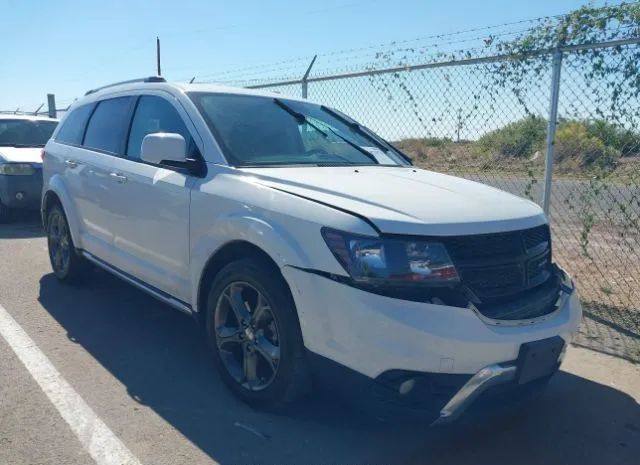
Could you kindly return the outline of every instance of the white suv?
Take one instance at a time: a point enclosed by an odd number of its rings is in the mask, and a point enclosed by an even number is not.
[[[249,403],[272,407],[285,405],[307,393],[314,379],[359,392],[358,399],[375,408],[380,405],[442,421],[456,417],[484,390],[518,391],[519,387],[541,385],[558,369],[565,347],[581,320],[581,308],[571,279],[551,261],[551,238],[544,213],[534,203],[471,181],[414,168],[406,156],[354,120],[331,108],[283,96],[209,85],[170,84],[156,77],[116,84],[92,91],[74,105],[45,148],[42,210],[53,270],[60,280],[71,281],[81,276],[86,264],[95,264],[193,317],[206,329],[221,376],[233,392]]]

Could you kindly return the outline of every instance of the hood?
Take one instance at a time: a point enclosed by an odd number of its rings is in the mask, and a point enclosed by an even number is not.
[[[23,162],[27,163],[40,164],[42,163],[41,154],[42,147],[30,147],[26,148],[16,147],[0,146],[0,162],[4,161],[7,162]]]
[[[547,222],[544,213],[535,203],[479,183],[447,175],[409,167],[301,167],[249,168],[241,171],[251,174],[257,183],[339,208],[366,217],[383,233],[414,235],[463,235],[491,233],[530,228]]]

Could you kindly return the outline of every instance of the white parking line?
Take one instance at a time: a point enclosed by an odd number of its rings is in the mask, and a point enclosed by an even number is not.
[[[139,461],[94,412],[82,398],[60,374],[45,355],[2,305],[0,305],[0,333],[64,419],[69,425],[86,451],[88,452],[98,465],[140,465]]]

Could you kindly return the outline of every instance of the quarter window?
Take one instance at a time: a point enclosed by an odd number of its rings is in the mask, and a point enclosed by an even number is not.
[[[56,141],[69,144],[80,145],[82,142],[83,133],[88,119],[94,107],[93,103],[79,107],[71,111],[71,112],[64,120],[56,136]]]
[[[182,135],[185,139],[188,148],[193,146],[191,137],[182,119],[175,108],[166,100],[160,97],[154,96],[142,96],[139,100],[134,115],[129,137],[127,149],[127,157],[139,161],[142,142],[145,136],[152,133],[176,133]]]
[[[89,122],[86,132],[83,145],[87,147],[100,150],[119,155],[123,155],[123,149],[127,125],[128,127],[128,116],[132,98],[130,97],[120,97],[101,101],[93,113]]]

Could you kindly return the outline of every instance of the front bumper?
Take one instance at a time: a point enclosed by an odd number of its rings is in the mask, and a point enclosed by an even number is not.
[[[435,393],[439,396],[437,402],[429,404],[439,412],[444,409],[444,417],[454,417],[485,389],[496,384],[509,384],[513,364],[518,358],[522,344],[560,336],[567,345],[577,330],[582,316],[581,306],[572,285],[566,293],[558,310],[537,320],[499,325],[484,318],[473,309],[402,300],[366,292],[328,278],[285,265],[282,271],[291,289],[298,312],[304,343],[310,352],[380,385],[388,373],[400,373],[407,372],[416,374],[425,396]],[[420,388],[412,394],[419,396]],[[490,376],[485,380],[487,369]],[[447,407],[449,401],[455,402]]]
[[[439,424],[454,420],[463,413],[466,408],[484,392],[492,386],[513,381],[516,377],[517,367],[516,363],[510,363],[506,364],[495,364],[485,367],[473,376],[469,380],[447,403],[440,411],[439,419],[434,423]]]
[[[19,208],[33,210],[39,210],[42,192],[43,181],[41,168],[36,168],[33,174],[24,176],[20,175],[14,176],[4,175],[0,175],[0,201],[6,206],[10,208]]]

